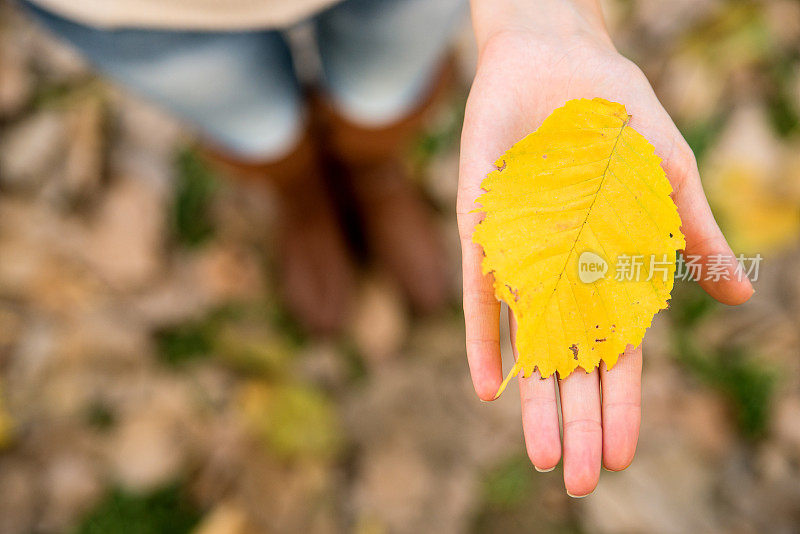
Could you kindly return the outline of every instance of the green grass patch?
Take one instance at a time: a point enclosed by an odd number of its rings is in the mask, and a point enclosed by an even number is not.
[[[175,366],[187,362],[207,357],[211,354],[213,347],[213,340],[217,326],[211,321],[207,319],[194,321],[164,328],[154,333],[160,359],[165,363]]]
[[[719,309],[719,303],[709,296],[694,282],[685,282],[676,280],[669,304],[669,315],[678,330],[690,330]]]
[[[488,473],[483,486],[484,501],[490,506],[497,508],[512,508],[522,503],[525,499],[535,488],[531,464],[529,459],[524,456],[516,456]]]
[[[713,318],[720,305],[695,284],[676,284],[670,307],[670,315],[674,322],[673,340],[676,360],[699,381],[717,391],[726,398],[735,416],[741,434],[748,439],[757,439],[764,436],[769,424],[771,403],[774,395],[778,377],[777,371],[761,363],[744,347],[727,345],[701,349],[695,339],[695,330],[703,322]]]
[[[705,384],[715,389],[727,399],[735,415],[739,430],[743,436],[749,439],[757,439],[764,436],[769,425],[772,405],[778,375],[776,371],[760,363],[740,347],[724,348],[709,351],[701,351],[689,338],[681,336],[677,342],[677,360],[698,379]]]
[[[100,432],[105,432],[111,429],[116,425],[117,421],[116,415],[109,406],[100,400],[96,400],[89,404],[85,413],[86,423],[92,428]]]
[[[463,123],[463,111],[466,104],[466,95],[459,95],[453,97],[446,107],[442,116],[442,120],[421,132],[412,145],[412,158],[418,167],[426,167],[432,159],[458,144]]]
[[[681,131],[685,139],[692,150],[697,161],[702,161],[708,150],[719,137],[730,114],[721,112],[703,121],[685,125],[681,125]]]
[[[194,150],[184,149],[178,155],[176,163],[177,167],[175,191],[171,208],[170,220],[172,221],[174,238],[179,243],[188,247],[196,247],[208,241],[214,234],[215,229],[211,215],[211,204],[219,184],[213,172]]]
[[[534,532],[538,534],[580,534],[582,531],[574,508],[568,503],[558,506],[543,505],[543,490],[545,486],[558,480],[559,494],[563,491],[560,472],[556,471],[550,474],[536,474],[526,454],[518,454],[508,459],[486,473],[483,482],[482,500],[472,526],[472,532],[484,534],[498,534],[510,532]]]
[[[154,333],[159,359],[168,366],[178,367],[195,361],[211,358],[235,370],[248,375],[274,376],[286,374],[289,364],[300,344],[294,334],[287,332],[278,312],[263,303],[232,303],[211,311],[204,317],[178,324],[163,327]]]
[[[201,513],[186,496],[178,483],[146,494],[137,494],[118,489],[114,490],[86,515],[73,534],[178,534],[190,533],[200,520]]]

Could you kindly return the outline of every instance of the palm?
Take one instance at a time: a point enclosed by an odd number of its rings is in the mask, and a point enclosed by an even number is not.
[[[472,213],[483,177],[494,168],[492,163],[512,144],[539,126],[546,116],[569,99],[599,97],[623,103],[632,116],[631,125],[653,143],[673,186],[687,241],[687,252],[707,256],[718,254],[732,255],[708,208],[691,151],[651,90],[646,78],[634,65],[606,47],[585,45],[549,50],[525,36],[505,36],[484,48],[467,106],[462,137],[458,211],[463,255],[465,320],[467,328],[467,352],[475,390],[482,399],[492,399],[500,383],[502,371],[499,350],[499,304],[494,298],[490,279],[480,274],[481,249],[470,240],[478,215]],[[609,470],[622,470],[632,461],[638,437],[640,414],[641,349],[630,346],[613,371],[603,369],[590,373],[574,373],[564,380],[540,379],[537,372],[529,378],[520,378],[523,430],[529,457],[538,470],[549,470],[557,464],[562,454],[556,398],[559,394],[563,426],[564,479],[568,493],[582,496],[591,492],[598,481],[601,463]],[[748,281],[739,282],[732,280],[703,285],[710,294],[723,302],[736,303],[746,300],[753,291]]]

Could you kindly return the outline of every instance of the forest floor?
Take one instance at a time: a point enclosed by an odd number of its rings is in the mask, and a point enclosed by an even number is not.
[[[453,211],[458,159],[457,139],[467,82],[408,154],[422,186],[438,210],[452,271],[452,306],[438,316],[411,316],[388,277],[369,265],[363,266],[355,309],[340,340],[317,341],[303,335],[281,308],[271,267],[272,198],[214,175],[197,156],[193,138],[181,125],[145,103],[98,79],[68,50],[30,25],[11,5],[0,3],[0,534],[144,532],[235,534],[278,532],[589,532],[593,533],[796,532],[800,523],[800,258],[797,233],[766,237],[732,226],[748,245],[769,244],[752,301],[736,309],[717,305],[689,283],[678,283],[670,310],[659,314],[645,342],[642,432],[634,464],[622,473],[603,472],[595,494],[577,501],[565,495],[560,470],[536,474],[524,455],[515,385],[494,403],[480,403],[473,394],[464,355],[463,319],[459,305],[459,251]],[[704,163],[739,136],[751,140],[773,108],[727,94],[724,126],[696,112],[715,98],[701,75],[679,51],[665,59],[657,41],[678,32],[652,13],[654,2],[642,2],[634,16],[615,10],[621,46],[633,51],[675,117],[698,118],[680,123]],[[676,3],[678,26],[714,30],[752,50],[751,24],[714,11],[719,2]],[[774,32],[796,44],[800,31],[769,11],[784,2],[754,3]],[[660,81],[672,71],[686,79],[692,98]],[[800,99],[797,63],[790,63],[789,93]],[[797,131],[791,123],[778,142],[797,150]],[[474,53],[461,43],[463,70],[468,73]],[[644,43],[631,38],[635,28],[650,30]]]

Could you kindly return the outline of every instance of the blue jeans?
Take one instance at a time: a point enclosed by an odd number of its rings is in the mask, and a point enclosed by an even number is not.
[[[24,4],[36,19],[54,34],[72,44],[96,68],[124,86],[154,102],[195,127],[206,138],[245,159],[270,160],[288,152],[303,132],[305,107],[284,33],[274,30],[260,30],[241,32],[173,31],[142,29],[97,29],[68,20],[28,3]],[[336,107],[346,117],[365,126],[380,126],[393,122],[411,110],[428,87],[463,12],[466,0],[345,0],[313,18],[322,74],[321,84]]]

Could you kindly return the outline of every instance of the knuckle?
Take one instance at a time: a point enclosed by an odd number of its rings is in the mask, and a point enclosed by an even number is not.
[[[697,176],[697,164],[695,156],[693,152],[686,141],[681,138],[674,141],[670,152],[665,161],[666,166],[673,183],[674,189],[677,194],[690,179]]]
[[[631,60],[617,53],[609,53],[605,65],[609,75],[617,79],[626,81],[627,84],[638,88],[642,86],[650,87],[649,81],[644,73],[638,65]]]
[[[572,432],[585,433],[599,433],[603,431],[599,420],[591,418],[582,418],[569,421],[565,421],[563,426],[565,432],[568,430]]]
[[[466,302],[473,304],[479,307],[496,306],[498,302],[493,290],[488,288],[486,289],[475,289],[464,292],[464,298]]]
[[[555,396],[540,396],[529,396],[524,398],[522,402],[523,410],[529,410],[533,412],[537,412],[542,409],[553,409],[556,405]]]

